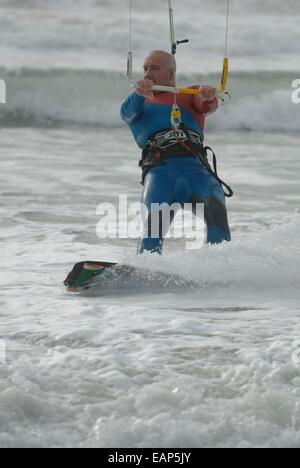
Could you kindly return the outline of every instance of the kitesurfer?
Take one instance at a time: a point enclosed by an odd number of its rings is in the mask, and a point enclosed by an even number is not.
[[[170,217],[170,223],[160,227],[158,236],[151,235],[151,224],[159,205],[166,204],[170,206],[178,202],[183,208],[186,203],[191,203],[194,209],[198,203],[204,204],[204,215],[207,228],[206,243],[215,244],[231,240],[222,182],[208,164],[206,150],[203,145],[205,118],[216,111],[218,107],[217,89],[207,86],[201,87],[201,91],[198,95],[178,94],[176,100],[181,112],[181,123],[176,130],[170,123],[170,115],[175,96],[169,92],[153,91],[153,85],[175,86],[176,65],[175,56],[163,51],[154,51],[149,54],[144,63],[144,79],[137,82],[135,89],[123,103],[121,109],[121,116],[130,128],[137,144],[144,152],[140,165],[143,171],[142,182],[144,186],[141,200],[146,209],[143,213],[144,234],[138,245],[138,254],[148,251],[154,253],[162,253],[164,239],[174,218],[175,212]]]

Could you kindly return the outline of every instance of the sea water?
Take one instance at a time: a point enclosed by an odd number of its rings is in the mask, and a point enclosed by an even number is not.
[[[127,195],[130,203],[140,200],[139,152],[119,116],[120,103],[130,90],[123,73],[128,44],[127,4],[120,1],[34,1],[2,0],[0,7],[1,78],[7,83],[7,104],[0,106],[0,242],[1,246],[0,335],[0,447],[300,447],[300,360],[299,291],[300,243],[299,184],[300,106],[292,103],[292,80],[299,78],[297,35],[300,12],[299,2],[232,2],[230,48],[233,59],[229,85],[232,101],[207,120],[206,141],[218,154],[220,175],[233,186],[235,197],[227,202],[232,243],[187,250],[185,240],[166,239],[164,255],[135,257],[137,239],[99,239],[96,232],[99,216],[96,208],[103,203],[118,203],[119,195]],[[191,44],[178,49],[179,81],[183,84],[218,84],[224,44],[225,4],[189,0],[189,7],[173,0],[178,38],[190,37]],[[134,278],[130,288],[120,284],[107,291],[100,286],[82,295],[66,294],[62,282],[75,262],[85,260],[117,261],[180,277],[163,285]],[[151,7],[139,0],[133,10],[133,43],[136,56],[135,69],[137,76],[144,56],[150,49],[169,47],[166,1],[155,1]]]

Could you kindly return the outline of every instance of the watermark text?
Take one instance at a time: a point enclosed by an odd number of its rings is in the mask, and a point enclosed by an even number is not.
[[[292,102],[296,104],[300,104],[300,79],[295,79],[292,83],[292,88],[296,88],[294,92],[293,90],[292,97]]]
[[[300,339],[298,339],[293,342],[293,346],[294,350],[292,354],[292,360],[293,364],[298,365],[300,364]]]
[[[6,365],[6,345],[4,341],[2,340],[0,340],[0,366],[2,365]]]
[[[96,228],[97,236],[101,239],[129,239],[151,238],[156,239],[160,238],[167,239],[185,239],[191,241],[186,243],[186,248],[191,249],[199,247],[199,243],[203,241],[204,235],[203,223],[204,215],[204,204],[200,203],[187,203],[183,205],[176,203],[170,205],[166,203],[152,203],[150,207],[142,203],[129,203],[127,195],[119,195],[119,200],[117,204],[111,203],[103,203],[98,206],[96,213],[100,218]]]
[[[0,79],[0,104],[6,104],[6,84],[4,80],[2,79]]]

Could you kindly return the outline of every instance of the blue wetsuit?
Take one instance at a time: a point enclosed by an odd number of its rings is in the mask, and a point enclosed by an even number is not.
[[[158,205],[166,203],[170,206],[176,203],[182,206],[186,203],[190,203],[196,211],[196,203],[204,203],[204,216],[207,229],[206,241],[213,244],[231,240],[230,230],[228,224],[224,193],[222,188],[214,176],[210,174],[204,165],[198,160],[187,154],[167,161],[150,169],[146,176],[141,201],[147,207],[142,211],[144,230],[143,238],[139,241],[138,254],[146,251],[162,253],[163,242],[170,225],[162,227],[156,236],[151,235],[150,225]],[[169,93],[156,93],[154,100],[147,100],[134,92],[123,103],[121,109],[121,115],[124,121],[129,125],[136,142],[142,150],[146,147],[150,136],[156,133],[170,128],[170,114],[174,97]],[[183,96],[180,103],[180,96],[178,102],[181,108],[182,120],[186,128],[192,130],[203,137],[204,117],[192,106],[191,96]],[[172,222],[176,213],[172,213],[170,222]]]

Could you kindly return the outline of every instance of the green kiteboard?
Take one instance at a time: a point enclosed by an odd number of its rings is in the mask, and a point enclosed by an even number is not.
[[[64,284],[68,292],[78,292],[90,289],[94,286],[97,286],[97,278],[103,276],[103,280],[98,285],[105,289],[113,287],[122,287],[129,288],[131,284],[135,285],[137,284],[141,287],[153,287],[162,290],[169,288],[184,288],[186,289],[200,286],[192,280],[182,277],[175,273],[171,274],[163,271],[152,271],[146,268],[117,263],[113,263],[97,261],[86,261],[77,263],[67,277]]]
[[[113,263],[93,261],[87,261],[83,262],[76,263],[72,271],[68,275],[64,283],[64,284],[69,292],[77,292],[81,289],[87,289],[91,284],[94,278],[98,277],[103,274],[106,270],[112,269],[118,265],[117,263]]]

